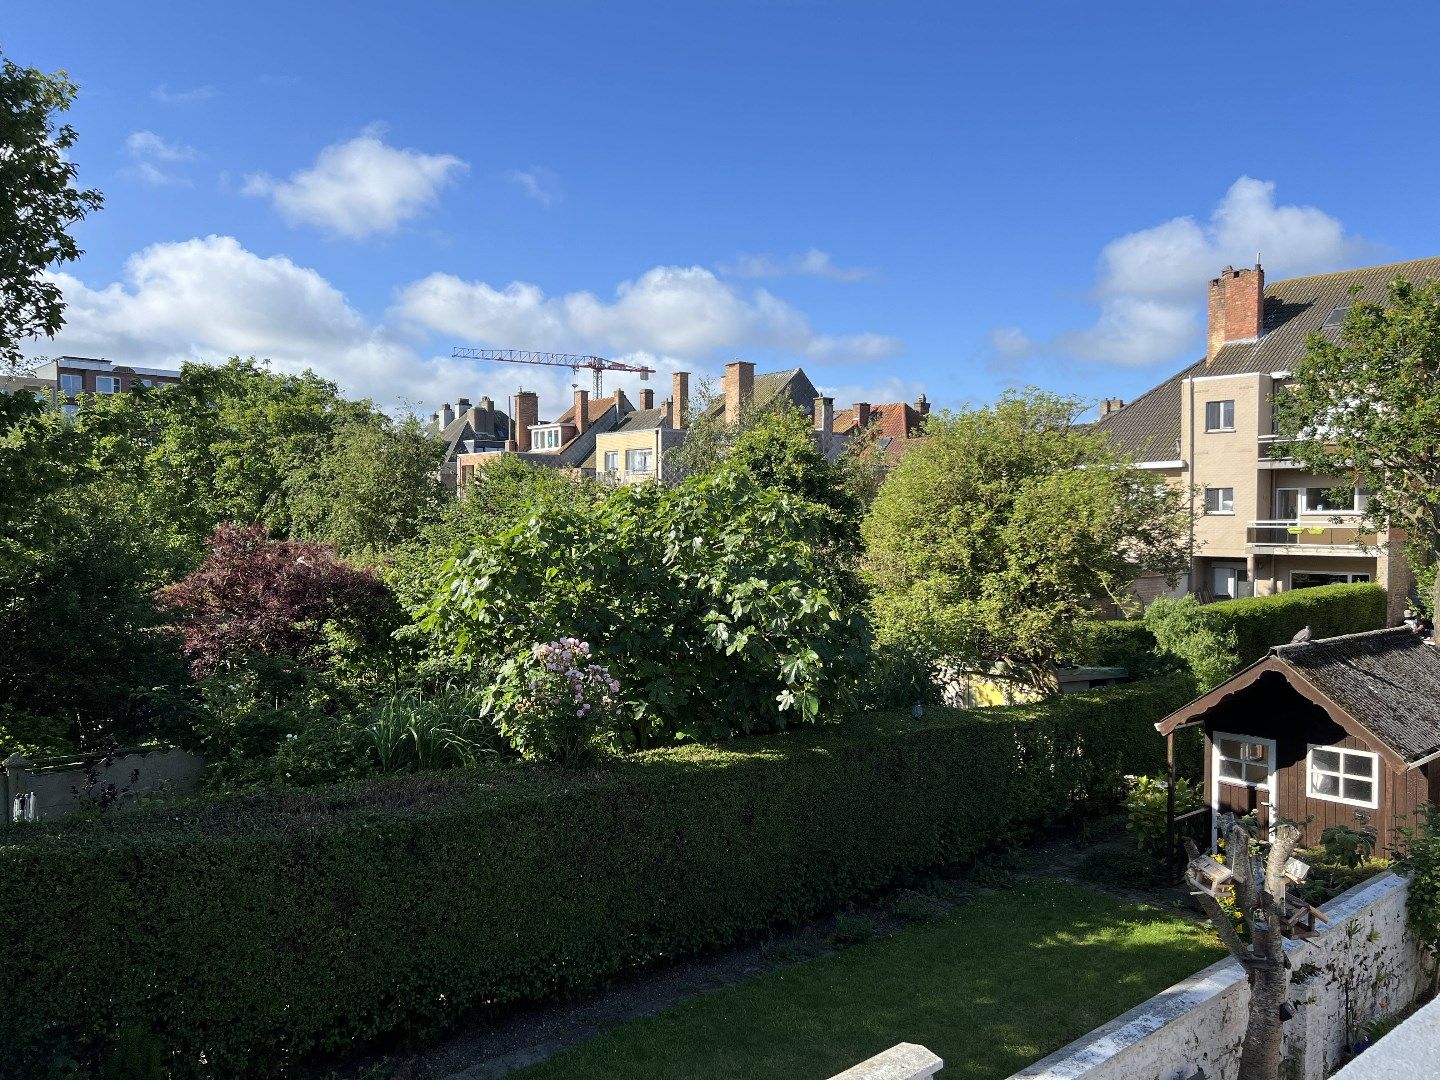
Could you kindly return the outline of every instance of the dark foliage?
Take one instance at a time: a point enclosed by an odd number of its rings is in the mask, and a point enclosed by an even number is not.
[[[969,712],[934,710],[918,722],[892,713],[836,728],[802,729],[751,741],[654,751],[581,772],[520,763],[450,775],[425,774],[308,791],[284,791],[20,830],[0,852],[0,922],[10,928],[6,953],[15,970],[48,973],[0,1009],[1,1077],[35,1077],[59,1056],[103,1062],[119,1041],[141,1031],[162,1042],[173,1077],[279,1075],[308,1059],[347,1053],[397,1037],[421,1038],[478,1011],[577,990],[644,964],[711,948],[828,911],[928,868],[968,861],[1038,825],[1116,805],[1126,773],[1156,771],[1164,750],[1152,723],[1191,695],[1189,680],[1174,677],[1030,705]]]

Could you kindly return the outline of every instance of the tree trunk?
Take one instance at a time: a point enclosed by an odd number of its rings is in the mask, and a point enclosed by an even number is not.
[[[1243,1042],[1238,1080],[1277,1080],[1282,1062],[1283,1034],[1280,1006],[1285,1001],[1289,977],[1282,960],[1278,965],[1255,969],[1250,972],[1251,999],[1246,1030]]]

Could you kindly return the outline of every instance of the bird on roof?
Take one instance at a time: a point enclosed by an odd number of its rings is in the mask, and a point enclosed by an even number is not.
[[[1313,636],[1312,627],[1308,624],[1298,631],[1291,640],[1291,644],[1302,644],[1311,641]]]

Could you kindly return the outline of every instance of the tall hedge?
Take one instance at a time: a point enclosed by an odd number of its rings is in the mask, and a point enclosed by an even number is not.
[[[14,827],[0,836],[0,914],[14,993],[0,1012],[0,1077],[40,1076],[59,1057],[102,1062],[118,1044],[164,1054],[176,1076],[282,1075],[305,1062],[432,1033],[478,1011],[570,992],[643,964],[736,941],[774,924],[798,921],[924,869],[971,858],[988,846],[1117,794],[1122,773],[1159,770],[1164,744],[1151,725],[1191,696],[1189,679],[1176,676],[1022,706],[966,712],[935,710],[919,720],[896,714],[726,744],[656,751],[577,773],[524,763],[129,812],[94,820]]]
[[[1289,591],[1267,596],[1222,601],[1202,607],[1203,616],[1219,629],[1234,628],[1241,664],[1248,664],[1265,655],[1272,646],[1286,644],[1303,626],[1310,625],[1315,638],[1330,637],[1382,628],[1386,622],[1387,598],[1385,590],[1377,584],[1341,584]]]

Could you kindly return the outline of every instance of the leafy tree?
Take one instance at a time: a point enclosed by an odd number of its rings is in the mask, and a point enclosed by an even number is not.
[[[849,707],[864,661],[867,630],[861,610],[847,603],[842,574],[816,548],[829,523],[824,509],[783,492],[763,488],[743,469],[729,466],[671,487],[652,485],[614,489],[592,506],[559,503],[495,536],[481,537],[446,566],[418,618],[435,643],[480,664],[527,655],[536,644],[567,636],[587,641],[621,688],[614,708],[636,746],[675,736],[702,739],[816,719],[829,707]]]
[[[1185,662],[1193,673],[1200,691],[1207,691],[1225,681],[1241,668],[1237,633],[1233,627],[1225,628],[1205,616],[1204,606],[1192,595],[1180,598],[1159,598],[1147,607],[1143,616],[1144,627],[1150,630],[1161,653],[1176,657]]]
[[[20,342],[31,336],[52,337],[63,325],[63,299],[59,287],[42,276],[48,267],[76,260],[82,253],[67,230],[104,202],[99,191],[76,189],[77,167],[66,155],[76,142],[76,132],[67,124],[57,124],[57,116],[69,109],[77,91],[64,72],[49,74],[5,60],[0,68],[0,148],[0,251],[0,361],[11,367],[20,364]]]
[[[928,439],[911,450],[882,485],[863,527],[867,575],[874,588],[877,629],[882,639],[909,643],[963,673],[980,673],[1048,687],[1056,660],[1078,654],[1085,644],[1084,622],[1102,600],[1125,604],[1127,587],[1139,575],[1157,571],[1174,578],[1185,565],[1183,493],[1163,487],[1115,453],[1104,436],[1076,425],[1083,402],[1034,390],[1005,394],[995,406],[929,418]]]
[[[193,673],[199,678],[253,657],[285,657],[317,670],[329,667],[334,660],[336,632],[371,645],[384,636],[393,604],[392,594],[375,573],[347,565],[326,545],[294,540],[271,540],[263,526],[221,525],[208,542],[206,559],[196,571],[157,592],[162,611],[171,614]]]
[[[52,751],[92,743],[102,735],[149,735],[160,717],[174,712],[185,677],[174,645],[153,631],[160,620],[149,594],[177,568],[176,554],[164,535],[141,525],[123,504],[108,498],[97,483],[104,471],[92,457],[92,447],[109,436],[106,415],[83,413],[74,423],[55,410],[42,410],[30,395],[0,395],[0,723],[13,745]]]
[[[1301,467],[1322,474],[1351,477],[1370,493],[1361,519],[1366,529],[1404,528],[1416,564],[1431,563],[1440,552],[1440,281],[1416,284],[1398,278],[1390,284],[1387,304],[1358,301],[1349,308],[1336,342],[1317,331],[1306,342],[1306,352],[1277,404],[1277,431],[1294,439],[1286,448]]]
[[[398,422],[379,416],[362,420],[353,420],[336,427],[328,451],[287,480],[287,495],[295,535],[328,543],[347,556],[379,557],[414,537],[444,506],[444,490],[436,474],[444,455],[444,444],[424,432],[413,416]]]

